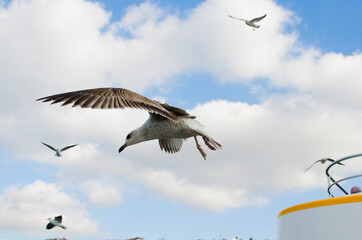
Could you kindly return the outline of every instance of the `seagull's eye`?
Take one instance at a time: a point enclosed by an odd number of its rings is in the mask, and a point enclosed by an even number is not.
[[[131,133],[130,133],[126,136],[126,140],[129,140],[131,137]]]

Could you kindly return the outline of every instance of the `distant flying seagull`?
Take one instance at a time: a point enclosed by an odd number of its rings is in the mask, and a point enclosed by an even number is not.
[[[46,229],[51,229],[56,226],[60,227],[64,229],[68,228],[60,223],[62,223],[62,216],[60,215],[58,216],[53,219],[49,218],[47,219],[49,222],[46,227]]]
[[[65,147],[61,149],[57,149],[43,142],[40,142],[43,144],[54,151],[55,151],[55,156],[60,157],[62,156],[61,153],[62,152],[70,148],[77,146],[77,144],[72,145]]]
[[[227,15],[231,18],[243,21],[247,24],[246,25],[253,27],[253,30],[255,30],[255,28],[259,28],[261,26],[259,25],[258,25],[255,23],[260,21],[268,15],[265,14],[264,16],[258,17],[251,20],[246,20],[241,18],[237,18],[230,15]]]
[[[323,164],[327,161],[334,162],[336,161],[330,158],[324,158],[319,160],[318,160],[315,162],[304,171],[306,172],[308,170],[314,165],[319,162],[321,162]],[[339,162],[336,164],[343,165],[343,166],[345,165]]]
[[[126,138],[125,143],[118,149],[121,153],[126,147],[148,140],[158,139],[161,150],[163,150],[168,153],[174,153],[179,152],[185,139],[190,137],[194,137],[197,148],[205,160],[207,155],[198,142],[196,136],[201,136],[208,147],[212,150],[221,149],[221,145],[208,135],[204,130],[204,126],[195,120],[195,116],[192,116],[182,109],[151,99],[126,89],[118,88],[99,88],[95,89],[91,89],[71,92],[54,95],[37,99],[43,102],[50,102],[53,104],[63,102],[62,106],[72,104],[72,107],[80,106],[82,108],[99,108],[103,109],[122,108],[137,108],[147,110],[150,115],[148,119],[143,125],[129,133]]]

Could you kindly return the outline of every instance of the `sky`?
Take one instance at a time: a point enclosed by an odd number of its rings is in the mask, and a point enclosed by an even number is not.
[[[347,3],[338,0],[320,1],[272,0],[142,1],[118,0],[90,1],[80,0],[0,0],[0,126],[0,240],[26,239],[30,240],[63,237],[70,239],[125,239],[139,236],[148,240],[231,239],[236,236],[242,239],[277,239],[277,216],[281,210],[304,202],[327,198],[326,165],[316,165],[307,172],[303,171],[316,160],[326,157],[337,159],[362,152],[362,107],[362,61],[361,44],[362,40],[361,1],[352,0]],[[35,100],[53,94],[97,87],[112,87],[125,88],[184,109],[196,116],[212,137],[224,146],[219,152],[206,149],[207,161],[203,160],[192,139],[185,142],[179,153],[168,154],[160,150],[157,141],[140,143],[117,153],[128,133],[146,121],[149,113],[139,110],[99,110],[65,107],[40,102]],[[341,177],[362,172],[362,163],[355,161],[334,170],[333,176]],[[249,19],[266,14],[266,18],[258,23],[262,26],[254,31],[242,22],[232,19],[228,15]],[[68,229],[57,228],[46,230],[47,219],[61,214]],[[40,142],[59,148],[73,144],[79,144],[58,157]]]

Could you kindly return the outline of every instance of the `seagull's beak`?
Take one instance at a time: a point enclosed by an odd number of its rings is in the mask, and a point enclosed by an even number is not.
[[[119,153],[123,151],[127,146],[127,144],[122,145],[119,149]]]

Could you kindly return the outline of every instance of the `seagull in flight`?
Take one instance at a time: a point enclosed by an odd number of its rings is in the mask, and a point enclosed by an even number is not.
[[[176,153],[180,150],[184,141],[187,138],[193,137],[197,148],[205,160],[207,155],[198,142],[197,136],[201,136],[207,147],[213,150],[221,149],[222,146],[207,134],[204,129],[204,126],[194,119],[197,117],[191,115],[184,110],[159,101],[153,100],[129,90],[121,88],[98,88],[94,89],[90,89],[63,93],[41,98],[36,100],[44,102],[50,102],[53,104],[63,102],[62,106],[72,104],[72,107],[80,106],[82,108],[99,108],[103,109],[126,108],[136,108],[145,110],[149,112],[149,117],[143,125],[129,133],[126,137],[124,144],[119,149],[120,153],[127,147],[141,142],[158,139],[161,150],[163,150],[168,153]]]
[[[55,156],[60,157],[62,156],[61,153],[62,152],[70,148],[77,146],[77,144],[72,145],[68,146],[65,147],[61,149],[57,149],[43,142],[41,142],[41,143],[54,151],[55,151]]]
[[[51,229],[56,226],[60,227],[64,229],[67,229],[67,227],[61,224],[62,222],[62,216],[60,215],[56,217],[54,217],[54,219],[49,218],[45,220],[48,220],[49,222],[46,227],[46,229]]]
[[[230,15],[227,15],[231,18],[238,20],[244,21],[246,24],[247,25],[252,27],[255,32],[255,28],[259,28],[260,26],[261,25],[257,25],[256,22],[258,22],[265,18],[267,16],[266,14],[260,17],[255,18],[251,20],[241,19],[243,18],[237,18]]]
[[[304,171],[305,172],[308,170],[314,165],[319,162],[321,162],[321,164],[323,164],[327,162],[327,161],[331,162],[335,162],[336,161],[330,158],[323,158],[319,160],[318,160],[315,162]],[[343,166],[345,165],[339,162],[336,164],[343,165]]]

